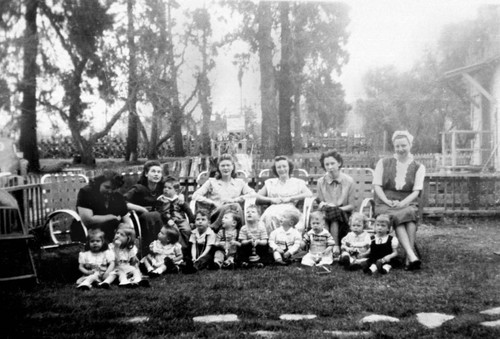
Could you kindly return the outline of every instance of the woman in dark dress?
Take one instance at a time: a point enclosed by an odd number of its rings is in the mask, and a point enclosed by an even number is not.
[[[142,249],[147,249],[152,241],[156,240],[157,236],[162,226],[162,220],[157,208],[162,205],[162,202],[157,200],[159,196],[163,194],[162,169],[160,162],[156,161],[147,161],[144,166],[141,177],[138,181],[125,195],[128,208],[137,212],[141,226],[142,239],[141,240]]]
[[[407,131],[396,131],[393,135],[392,140],[396,154],[392,157],[381,159],[376,165],[373,182],[375,193],[375,210],[376,214],[389,214],[398,239],[406,254],[406,269],[411,270],[419,269],[421,265],[421,260],[416,256],[415,244],[418,216],[418,203],[417,198],[422,190],[425,176],[425,166],[415,161],[410,151],[414,137]]]
[[[104,171],[103,174],[92,180],[90,184],[80,189],[77,198],[77,211],[81,218],[84,225],[90,229],[101,229],[105,234],[106,241],[112,242],[115,230],[120,223],[127,223],[133,226],[128,213],[126,200],[117,190],[123,185],[124,181],[122,176],[113,171]]]

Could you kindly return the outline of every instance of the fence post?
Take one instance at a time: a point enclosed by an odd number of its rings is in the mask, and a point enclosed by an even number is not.
[[[469,205],[469,209],[472,210],[478,210],[480,201],[480,195],[481,191],[480,184],[480,177],[478,176],[473,176],[468,178],[468,183]]]

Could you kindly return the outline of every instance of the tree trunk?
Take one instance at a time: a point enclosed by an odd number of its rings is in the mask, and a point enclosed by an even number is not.
[[[298,153],[302,152],[303,143],[301,133],[301,108],[300,104],[301,94],[301,89],[297,82],[295,85],[294,103],[293,107],[294,115],[294,152]]]
[[[172,21],[170,8],[172,7],[169,1],[168,6],[168,36],[169,40],[168,51],[168,62],[170,71],[171,91],[172,108],[171,121],[171,129],[174,145],[174,156],[185,156],[185,153],[183,145],[182,129],[183,113],[179,99],[179,93],[177,83],[177,66],[175,65],[172,32]]]
[[[282,2],[279,4],[280,10],[281,34],[281,55],[279,83],[279,139],[278,141],[280,154],[289,155],[293,155],[293,149],[291,133],[292,98],[293,92],[293,86],[291,72],[292,70],[291,65],[293,53],[289,15],[290,10],[288,2]]]
[[[129,109],[128,123],[127,140],[125,159],[127,161],[137,161],[138,157],[138,119],[136,110],[137,96],[137,91],[133,88],[137,86],[136,71],[136,47],[134,39],[134,29],[133,6],[135,1],[131,0],[127,0],[127,6],[128,26],[127,31],[129,55],[129,67],[128,90],[128,97],[130,102]]]
[[[203,29],[202,44],[201,48],[202,56],[202,70],[199,76],[199,87],[198,96],[202,112],[202,126],[201,133],[202,149],[202,153],[206,155],[210,155],[211,151],[210,130],[210,123],[212,111],[210,100],[210,84],[207,73],[208,73],[207,39],[207,31]]]
[[[38,42],[37,29],[37,14],[38,0],[26,0],[26,11],[25,16],[26,26],[24,36],[24,53],[23,80],[22,84],[23,100],[21,106],[21,115],[20,148],[24,154],[24,158],[28,160],[29,171],[39,172],[40,168],[39,156],[37,142],[37,126],[36,103],[36,83],[37,67],[36,62]]]
[[[275,156],[278,143],[277,133],[278,121],[276,95],[275,70],[273,64],[273,43],[271,33],[273,22],[271,8],[271,2],[261,1],[258,6],[258,21],[259,27],[257,35],[259,52],[259,57],[261,81],[261,108],[262,114],[261,137],[261,153],[263,158],[271,158]]]

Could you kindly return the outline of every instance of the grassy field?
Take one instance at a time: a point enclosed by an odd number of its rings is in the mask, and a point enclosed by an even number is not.
[[[98,337],[177,337],[181,338],[202,337],[210,338],[247,337],[258,331],[279,332],[278,338],[331,337],[326,331],[370,331],[375,338],[500,338],[500,330],[482,326],[481,322],[500,318],[479,314],[483,310],[500,306],[500,256],[493,255],[493,251],[500,248],[500,232],[495,222],[469,220],[458,225],[450,221],[434,225],[422,225],[418,234],[424,263],[422,271],[412,272],[393,270],[387,275],[366,276],[361,272],[347,272],[334,265],[331,273],[324,275],[296,264],[288,267],[267,267],[262,269],[227,271],[209,271],[191,275],[176,275],[163,277],[153,280],[150,288],[123,290],[115,286],[110,290],[78,291],[73,283],[56,281],[45,263],[40,274],[44,280],[32,289],[1,289],[0,294],[0,306],[2,325],[2,337],[30,337],[65,338]],[[418,323],[415,314],[421,312],[442,312],[456,317],[438,328],[430,330]],[[194,316],[231,313],[238,315],[240,321],[236,323],[202,325],[192,322]],[[399,317],[400,323],[361,324],[359,319],[373,313]],[[316,319],[290,322],[278,320],[283,313],[316,314]],[[148,321],[140,323],[123,323],[123,319],[138,316],[149,317]]]

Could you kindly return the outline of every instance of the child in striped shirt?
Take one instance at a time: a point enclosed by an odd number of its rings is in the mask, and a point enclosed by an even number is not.
[[[326,222],[324,213],[320,211],[311,212],[311,220],[310,222],[311,230],[305,233],[303,239],[303,246],[309,248],[309,252],[302,258],[301,264],[308,266],[318,266],[331,265],[333,261],[332,251],[335,244],[335,242],[330,232],[324,229],[325,224]]]
[[[239,235],[239,240],[241,244],[238,255],[239,259],[241,262],[241,267],[245,268],[250,266],[263,267],[269,253],[268,241],[269,237],[264,224],[260,222],[260,216],[256,205],[250,205],[245,209],[246,223],[241,229]]]

